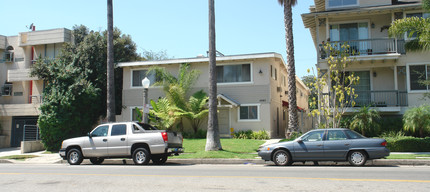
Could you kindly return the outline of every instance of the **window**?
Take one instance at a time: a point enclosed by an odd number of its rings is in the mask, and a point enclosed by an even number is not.
[[[136,111],[136,107],[133,107],[131,109],[131,119],[132,117],[131,121],[139,121],[138,117],[138,113]],[[144,108],[142,107],[137,107],[140,111],[141,110]]]
[[[152,72],[149,74],[147,74],[148,70],[133,70],[132,73],[132,87],[142,87],[142,81],[146,76],[150,81],[150,85],[152,85],[158,81],[162,80],[158,77],[157,78],[154,72]]]
[[[409,66],[410,90],[429,90],[429,86],[426,86],[424,83],[423,85],[423,81],[428,80],[430,80],[430,64],[426,64],[428,65],[417,65]]]
[[[106,126],[101,126],[96,128],[91,134],[92,137],[105,136],[107,136],[109,127],[108,125],[104,125]]]
[[[410,13],[406,14],[407,19],[409,17],[415,17],[426,18],[430,18],[430,13]],[[406,38],[407,39],[413,39],[417,37],[417,35],[418,34],[414,33],[410,36],[410,34],[408,31]]]
[[[365,138],[365,137],[356,132],[351,130],[346,130],[348,131],[345,131],[349,138],[352,139],[356,139]]]
[[[117,125],[113,125],[112,127],[111,136],[124,135],[126,135],[126,125],[124,124],[121,124]]]
[[[241,106],[240,109],[240,120],[259,120],[258,111],[259,113],[259,106],[255,105],[250,105],[248,106]]]
[[[346,140],[347,138],[343,131],[339,130],[329,130],[328,133],[328,140]]]
[[[275,67],[274,72],[274,76],[275,74],[274,79],[277,80],[277,69]]]
[[[358,0],[329,0],[328,3],[328,7],[330,8],[345,7],[350,6],[354,6],[358,5]]]
[[[340,41],[342,42],[347,41],[352,41],[348,43],[353,50],[358,53],[358,52],[363,53],[367,53],[367,49],[371,48],[371,44],[365,41],[359,41],[357,40],[362,40],[369,39],[369,37],[368,22],[362,22],[358,23],[352,23],[338,24],[334,24],[330,25],[330,41]],[[333,47],[339,47],[343,44],[338,43],[336,44],[332,44]]]
[[[309,134],[303,136],[302,138],[301,136],[302,141],[312,142],[315,141],[322,141],[323,139],[324,131],[315,131],[308,133]]]
[[[242,64],[240,65],[229,65],[217,66],[216,71],[217,69],[217,82],[222,83],[226,83],[245,82],[249,82],[251,81],[251,77],[250,64]]]
[[[6,52],[4,54],[4,58],[5,62],[13,62],[14,60],[14,51],[13,53],[14,48],[12,46],[8,46],[6,49]]]

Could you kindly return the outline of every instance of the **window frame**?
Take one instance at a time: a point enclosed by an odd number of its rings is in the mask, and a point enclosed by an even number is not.
[[[237,113],[238,117],[238,121],[241,122],[257,122],[261,121],[260,112],[261,104],[241,104],[238,108]],[[257,108],[257,119],[241,119],[240,113],[241,111],[241,107],[249,107],[252,106],[256,106]],[[248,116],[249,114],[249,109],[248,111]]]
[[[122,136],[127,135],[127,124],[115,124],[111,125],[111,127],[109,135],[112,136]],[[124,126],[125,128],[125,133],[123,134],[112,135],[113,132],[115,127],[117,126]]]
[[[327,0],[326,3],[326,10],[336,9],[340,9],[347,8],[356,7],[360,5],[360,0],[356,0],[356,4],[350,5],[346,5],[334,6],[330,6],[330,0]],[[343,3],[344,0],[342,0]]]
[[[426,12],[422,11],[404,11],[403,14],[403,18],[407,18],[407,15],[410,14],[415,14],[420,13],[422,14],[421,18],[425,18],[423,17]],[[404,39],[407,40],[413,40],[417,38],[415,37],[411,37],[410,39],[408,33],[410,32],[406,32],[404,35]],[[429,16],[426,18],[430,18],[430,14],[430,13],[426,13],[429,14]]]
[[[337,41],[340,41],[340,25],[343,24],[357,24],[358,28],[360,23],[367,23],[367,29],[368,35],[367,33],[368,38],[366,39],[372,39],[371,32],[371,25],[370,27],[371,22],[370,19],[360,19],[358,20],[340,21],[330,22],[328,23],[328,27],[326,33],[327,31],[328,36],[331,40],[329,41],[334,41],[331,39],[333,39],[330,35],[330,26],[333,25],[339,25],[339,40]],[[359,38],[358,40],[360,40]]]
[[[133,86],[133,72],[136,71],[140,71],[144,70],[148,71],[150,69],[148,68],[134,68],[136,69],[131,69],[130,72],[130,88],[135,89],[142,89],[143,87],[142,85],[138,86]],[[158,88],[161,86],[151,86],[156,82],[151,82],[150,86],[149,88],[153,87]]]
[[[410,66],[415,66],[424,65],[425,67],[425,71],[423,72],[427,73],[425,75],[427,80],[429,80],[430,74],[428,74],[430,66],[430,62],[425,62],[421,63],[407,63],[406,68],[406,73],[407,89],[409,93],[425,93],[429,91],[430,91],[430,86],[427,86],[427,88],[423,90],[412,90],[411,87],[411,73]]]
[[[217,67],[221,66],[225,66],[240,65],[249,64],[250,66],[250,81],[234,82],[217,82],[217,85],[234,85],[253,84],[254,82],[253,67],[253,63],[251,62],[241,62],[239,63],[233,63],[217,64]]]

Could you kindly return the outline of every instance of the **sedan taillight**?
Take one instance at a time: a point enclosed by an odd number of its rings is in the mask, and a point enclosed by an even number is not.
[[[385,141],[380,144],[383,146],[387,146],[387,142]]]

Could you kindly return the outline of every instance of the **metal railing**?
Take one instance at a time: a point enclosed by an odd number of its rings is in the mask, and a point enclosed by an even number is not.
[[[340,50],[342,45],[345,43],[349,45],[348,53],[352,56],[365,55],[371,55],[390,54],[394,53],[405,54],[405,40],[398,40],[390,38],[379,38],[377,39],[366,39],[360,40],[338,41],[333,41],[327,42],[336,50]],[[329,56],[330,56],[330,52],[326,51],[323,44],[319,44],[320,55],[320,59],[324,59]]]
[[[31,141],[40,140],[39,127],[35,125],[24,125],[23,137],[23,141]]]
[[[43,98],[42,95],[30,95],[29,98],[28,102],[31,103],[35,104],[39,104],[43,102]]]
[[[405,91],[393,90],[381,90],[375,91],[376,90],[369,91],[371,90],[367,91],[355,91],[355,94],[359,95],[356,99],[351,99],[356,103],[354,107],[361,107],[365,106],[378,107],[387,107],[404,106],[408,106],[407,92]],[[330,94],[328,93],[323,93],[323,96],[327,96]],[[331,100],[330,101],[330,106],[334,106]]]

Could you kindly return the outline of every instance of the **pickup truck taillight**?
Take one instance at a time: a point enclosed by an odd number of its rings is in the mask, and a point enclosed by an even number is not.
[[[168,142],[168,137],[167,132],[161,132],[162,137],[165,143]]]

